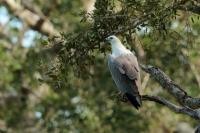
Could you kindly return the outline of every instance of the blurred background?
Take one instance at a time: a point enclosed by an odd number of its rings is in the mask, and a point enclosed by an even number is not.
[[[189,117],[181,114],[177,114],[165,107],[152,102],[143,102],[142,108],[138,111],[128,104],[117,101],[114,97],[117,92],[116,88],[107,67],[106,55],[109,53],[109,48],[102,52],[94,51],[92,55],[94,63],[89,66],[89,73],[74,73],[78,68],[69,64],[64,64],[54,57],[60,55],[56,51],[46,54],[45,50],[52,45],[50,38],[54,36],[59,36],[60,33],[66,35],[83,32],[91,26],[93,22],[93,18],[87,17],[88,22],[84,20],[85,12],[90,13],[97,11],[97,7],[102,5],[95,4],[95,0],[0,0],[0,132],[5,133],[91,133],[95,132],[100,133],[189,133],[193,132],[197,122]],[[181,10],[174,16],[170,16],[169,21],[165,21],[166,29],[160,33],[159,31],[147,26],[143,27],[139,26],[131,37],[131,41],[127,41],[126,37],[120,36],[125,44],[136,52],[140,62],[145,64],[159,67],[177,83],[185,89],[191,96],[198,97],[200,90],[200,40],[199,36],[200,32],[200,26],[199,15],[189,12]],[[154,95],[158,95],[167,99],[175,103],[175,99],[162,89],[156,82],[152,81],[148,74],[142,72],[142,87],[145,88],[144,94]],[[160,6],[160,11],[165,5],[169,5],[174,1],[170,0],[165,0],[161,1],[157,0],[158,5],[147,3],[145,7],[152,10],[156,7]],[[121,8],[118,2],[115,8]],[[111,0],[114,4],[118,0]],[[130,2],[127,0],[127,6]]]

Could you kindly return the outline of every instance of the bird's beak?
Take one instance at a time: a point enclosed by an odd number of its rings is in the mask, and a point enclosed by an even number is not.
[[[107,38],[109,37],[105,38],[106,41],[110,40]]]

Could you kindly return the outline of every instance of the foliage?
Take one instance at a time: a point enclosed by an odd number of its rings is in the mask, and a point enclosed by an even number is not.
[[[16,32],[16,34],[9,34],[8,38],[4,37],[0,39],[0,65],[2,69],[0,72],[0,99],[2,99],[0,115],[0,119],[5,123],[5,128],[1,128],[1,120],[0,123],[0,130],[4,131],[29,132],[86,132],[97,132],[101,133],[112,132],[120,133],[125,132],[145,133],[154,132],[172,132],[176,130],[178,123],[187,122],[193,126],[197,123],[189,118],[182,115],[177,115],[164,107],[150,102],[144,102],[143,107],[138,111],[134,110],[130,105],[115,100],[116,88],[107,69],[106,56],[110,50],[109,45],[103,41],[108,35],[115,34],[119,36],[126,46],[134,50],[141,63],[157,66],[167,73],[170,77],[183,87],[187,92],[193,96],[198,96],[199,82],[199,62],[198,60],[200,47],[199,32],[200,26],[198,15],[181,9],[184,6],[196,4],[194,1],[178,0],[96,0],[94,13],[88,13],[82,10],[82,3],[85,1],[58,0],[49,2],[41,0],[37,0],[32,3],[39,8],[51,21],[56,28],[61,32],[61,36],[47,39],[46,37],[38,33],[34,41],[35,45],[28,48],[22,47],[20,41],[12,43],[12,38],[21,33],[23,28],[14,29],[8,24],[9,32]],[[171,97],[163,91],[160,88],[155,82],[148,80],[144,92],[146,94],[159,95],[171,100]],[[23,24],[19,19],[12,16],[10,11],[9,16]],[[144,73],[142,73],[142,79],[148,76]],[[12,45],[9,49],[7,43]]]

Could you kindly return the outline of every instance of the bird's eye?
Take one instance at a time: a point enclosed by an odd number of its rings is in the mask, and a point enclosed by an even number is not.
[[[110,39],[113,39],[113,37],[110,37]]]

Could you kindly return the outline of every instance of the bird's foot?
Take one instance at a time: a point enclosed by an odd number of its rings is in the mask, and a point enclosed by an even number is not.
[[[123,102],[127,102],[128,100],[126,96],[126,95],[121,92],[119,92],[117,96],[117,100]]]
[[[112,94],[111,98],[113,99],[117,99],[115,100],[122,102],[127,102],[128,100],[126,96],[126,94],[125,96],[122,92],[118,92],[114,94]]]

